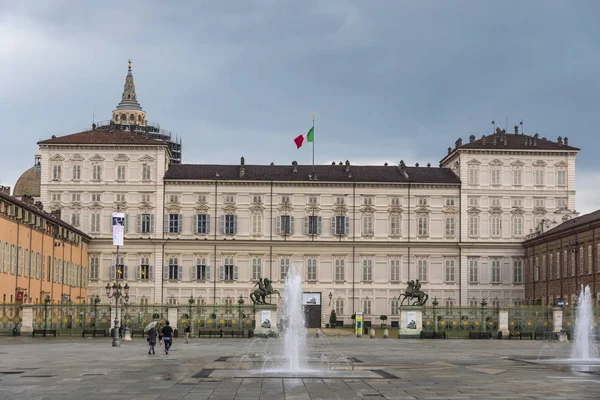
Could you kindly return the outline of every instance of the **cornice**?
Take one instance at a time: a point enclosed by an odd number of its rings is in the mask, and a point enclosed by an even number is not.
[[[454,187],[458,189],[461,185],[458,183],[426,183],[404,182],[375,182],[371,183],[335,182],[322,182],[318,181],[310,182],[298,182],[254,181],[219,181],[218,179],[212,180],[172,180],[164,179],[163,181],[165,186],[205,186],[214,188],[215,183],[219,186],[246,187],[270,187],[271,183],[275,187],[297,187],[342,188],[375,188],[389,187],[408,188],[409,184],[413,188],[425,189]]]

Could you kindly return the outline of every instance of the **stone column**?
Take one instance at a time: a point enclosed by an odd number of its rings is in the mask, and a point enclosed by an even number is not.
[[[563,309],[560,307],[555,307],[552,309],[553,319],[553,332],[560,332],[562,331],[563,323]]]
[[[22,321],[20,330],[22,335],[25,334],[29,334],[33,332],[33,304],[23,304],[22,309]]]
[[[510,334],[509,325],[509,312],[508,308],[500,308],[499,310],[498,321],[498,330],[502,332],[502,335],[503,339],[508,339]]]

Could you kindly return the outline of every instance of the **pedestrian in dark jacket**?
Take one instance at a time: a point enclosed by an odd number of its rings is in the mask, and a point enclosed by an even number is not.
[[[170,325],[170,321],[166,321],[165,325],[162,329],[163,340],[164,344],[165,352],[167,355],[172,343],[173,329]]]
[[[155,353],[155,347],[157,339],[157,331],[155,327],[151,327],[147,334],[147,340],[149,345],[149,349],[148,353],[150,356],[150,354],[154,355]]]

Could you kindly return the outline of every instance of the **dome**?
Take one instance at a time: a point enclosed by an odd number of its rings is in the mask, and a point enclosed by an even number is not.
[[[27,195],[31,196],[35,198],[39,198],[41,194],[41,167],[38,159],[36,156],[36,161],[34,166],[25,171],[19,178],[16,183],[13,190],[13,196],[17,198]]]

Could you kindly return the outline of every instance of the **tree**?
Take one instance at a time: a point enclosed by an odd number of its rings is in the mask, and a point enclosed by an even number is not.
[[[386,320],[389,318],[385,315],[381,315],[380,318],[381,322],[382,321],[381,325],[381,329],[385,329],[386,327]]]
[[[337,320],[337,316],[334,309],[333,311],[332,309],[329,319],[329,323],[331,328],[334,328],[336,324]]]

